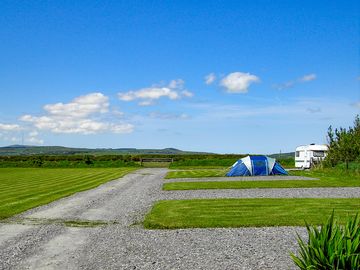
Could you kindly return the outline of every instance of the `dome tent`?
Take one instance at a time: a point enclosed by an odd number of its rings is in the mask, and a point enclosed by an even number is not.
[[[273,158],[268,157],[264,156],[248,156],[238,160],[234,163],[229,171],[225,176],[242,176],[263,175],[286,175],[288,174],[284,168]]]

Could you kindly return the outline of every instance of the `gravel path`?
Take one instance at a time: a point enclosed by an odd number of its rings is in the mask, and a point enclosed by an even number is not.
[[[0,224],[0,269],[248,269],[295,269],[289,255],[289,251],[293,251],[296,246],[295,231],[305,236],[304,228],[288,227],[259,228],[217,229],[157,230],[144,230],[136,223],[141,222],[155,201],[162,199],[202,197],[214,197],[217,192],[225,197],[238,196],[248,197],[249,191],[252,196],[274,196],[290,194],[294,197],[312,194],[331,196],[335,192],[336,196],[357,192],[360,197],[359,189],[316,189],[311,191],[283,189],[261,190],[235,190],[233,194],[223,190],[167,192],[161,190],[167,169],[143,169],[115,181],[109,182],[95,189],[83,192],[28,211],[16,217],[18,219],[40,219],[40,225]],[[57,224],[41,224],[41,220],[52,220],[50,219],[81,220],[96,220],[116,222],[103,226],[82,228],[78,227],[67,227]]]
[[[166,179],[163,181],[170,182],[198,182],[196,181],[203,182],[226,181],[265,181],[296,180],[320,180],[317,178],[306,177],[300,176],[249,176],[247,177],[220,177],[198,178],[182,178]]]
[[[278,188],[256,189],[231,189],[197,190],[171,191],[165,191],[161,193],[163,199],[184,199],[207,198],[360,198],[360,187],[351,187],[349,188]]]

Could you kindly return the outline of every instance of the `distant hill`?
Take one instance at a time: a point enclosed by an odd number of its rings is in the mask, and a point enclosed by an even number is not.
[[[39,146],[17,145],[11,145],[4,147],[0,147],[0,156],[32,155],[73,155],[80,154],[103,155],[124,155],[129,154],[133,155],[138,154],[138,155],[151,154],[164,154],[175,155],[198,154],[212,154],[212,153],[185,151],[173,148],[157,149],[147,149],[125,148],[119,148],[115,149],[111,148],[98,148],[94,149],[86,148],[72,148],[60,146]]]

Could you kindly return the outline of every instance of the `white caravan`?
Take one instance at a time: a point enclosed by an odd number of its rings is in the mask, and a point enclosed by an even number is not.
[[[305,145],[299,146],[296,148],[295,157],[295,167],[305,169],[311,168],[314,164],[318,163],[325,159],[328,150],[328,146],[326,145],[311,144],[309,145]]]

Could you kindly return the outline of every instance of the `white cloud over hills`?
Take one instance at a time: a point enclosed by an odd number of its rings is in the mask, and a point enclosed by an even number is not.
[[[176,80],[172,80],[168,85],[164,86],[154,86],[146,88],[142,88],[138,90],[123,92],[118,93],[118,97],[120,100],[129,102],[130,101],[139,100],[138,105],[142,106],[146,106],[153,105],[155,101],[161,98],[167,98],[171,100],[175,100],[180,99],[183,97],[192,97],[193,93],[185,89],[184,88],[184,81],[180,79]]]
[[[35,116],[27,114],[20,117],[20,120],[32,124],[36,129],[49,131],[55,133],[61,133],[94,134],[103,132],[124,133],[131,133],[135,127],[131,124],[125,123],[112,123],[99,120],[101,116],[109,111],[109,98],[101,93],[91,93],[86,95],[78,97],[67,103],[48,104],[43,107],[47,114],[40,116]]]
[[[19,125],[15,124],[4,124],[0,123],[0,131],[17,131],[21,130],[21,127]]]

